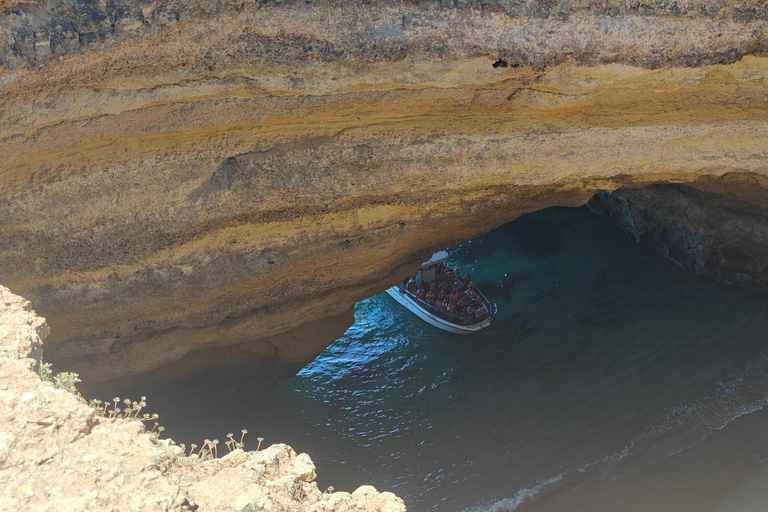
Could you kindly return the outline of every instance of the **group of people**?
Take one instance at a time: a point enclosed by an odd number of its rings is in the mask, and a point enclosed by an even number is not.
[[[489,312],[470,275],[466,273],[461,279],[458,267],[451,268],[441,262],[436,268],[436,276],[433,281],[427,282],[420,278],[418,272],[414,273],[405,283],[406,290],[422,301],[442,312],[462,319],[481,318]]]

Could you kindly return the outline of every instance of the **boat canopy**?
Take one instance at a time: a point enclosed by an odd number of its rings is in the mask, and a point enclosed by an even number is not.
[[[430,259],[422,264],[422,268],[431,266],[436,265],[445,260],[449,257],[448,253],[445,251],[438,251],[432,255]]]

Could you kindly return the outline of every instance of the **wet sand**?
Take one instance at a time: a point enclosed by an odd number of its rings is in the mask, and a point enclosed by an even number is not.
[[[626,474],[611,481],[590,481],[574,489],[555,489],[518,508],[519,512],[704,512],[768,512],[768,410],[763,410],[737,418],[721,430],[715,431],[702,443],[644,468],[624,468]]]

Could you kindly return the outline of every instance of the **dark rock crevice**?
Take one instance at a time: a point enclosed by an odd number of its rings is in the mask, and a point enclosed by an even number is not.
[[[693,274],[755,292],[768,293],[768,210],[746,202],[683,185],[653,185],[639,189],[622,189],[611,193],[599,192],[587,204],[594,213],[606,215],[624,231],[633,235],[637,242],[650,247]]]

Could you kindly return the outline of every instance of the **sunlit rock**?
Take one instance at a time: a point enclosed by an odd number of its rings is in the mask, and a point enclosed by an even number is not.
[[[332,315],[349,314],[352,304],[399,281],[430,253],[549,205],[581,205],[597,191],[671,181],[733,188],[733,177],[753,176],[759,187],[740,187],[741,198],[761,196],[768,155],[768,97],[764,7],[756,1],[735,5],[704,2],[650,6],[621,3],[470,2],[457,7],[428,2],[358,5],[286,3],[274,6],[208,1],[179,4],[122,2],[21,4],[4,1],[1,22],[9,37],[0,40],[0,281],[33,301],[52,327],[47,353],[58,366],[100,381],[148,371],[197,352],[250,343],[258,357],[283,367],[286,344],[260,341]],[[309,351],[293,350],[289,364],[301,365],[334,337],[318,332]]]

